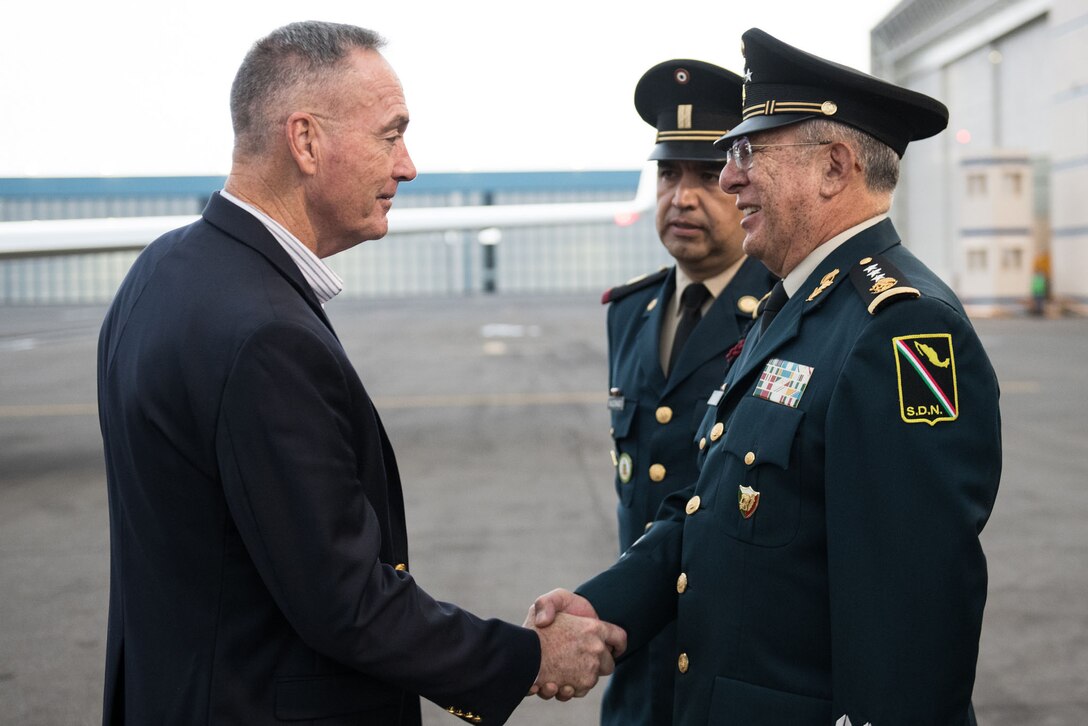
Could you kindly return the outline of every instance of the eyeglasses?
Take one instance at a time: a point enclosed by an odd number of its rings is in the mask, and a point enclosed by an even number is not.
[[[755,151],[775,147],[793,147],[827,145],[834,142],[830,141],[752,145],[747,137],[740,137],[734,141],[727,153],[727,164],[731,159],[739,170],[747,172],[753,167]]]

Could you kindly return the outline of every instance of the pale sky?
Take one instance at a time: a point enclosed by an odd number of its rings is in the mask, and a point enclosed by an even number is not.
[[[232,141],[227,96],[237,66],[253,41],[289,21],[316,19],[356,24],[378,31],[389,41],[384,53],[402,80],[412,120],[405,140],[419,171],[638,169],[651,149],[654,131],[639,118],[632,104],[634,86],[646,68],[673,57],[695,58],[743,72],[739,35],[754,26],[804,50],[868,72],[870,30],[899,0],[766,0],[756,3],[696,0],[669,2],[569,0],[404,0],[381,3],[341,0],[232,2],[225,0],[31,0],[7,5],[0,16],[0,139],[0,177],[226,174]]]

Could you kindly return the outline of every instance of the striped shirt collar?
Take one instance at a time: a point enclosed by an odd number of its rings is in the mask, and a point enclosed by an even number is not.
[[[322,306],[343,290],[343,280],[314,253],[278,222],[254,206],[232,195],[225,190],[221,190],[220,195],[255,216],[268,230],[293,260],[318,299]]]

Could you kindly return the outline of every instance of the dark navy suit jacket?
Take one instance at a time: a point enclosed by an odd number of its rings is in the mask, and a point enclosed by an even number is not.
[[[705,411],[705,399],[723,380],[728,352],[752,320],[755,303],[772,288],[774,278],[761,262],[751,258],[745,260],[691,334],[668,376],[661,369],[659,350],[660,333],[668,302],[675,289],[675,267],[627,287],[612,290],[608,296],[609,386],[621,392],[610,399],[612,431],[618,465],[615,485],[618,498],[619,546],[621,553],[642,535],[667,495],[691,485],[698,478],[696,432]],[[601,722],[609,726],[668,723],[672,712],[675,639],[670,630],[661,634],[650,646],[619,662],[604,697]],[[658,480],[651,479],[651,466],[658,466]]]
[[[700,434],[709,440],[697,485],[668,498],[649,531],[610,569],[579,587],[602,618],[627,629],[629,650],[637,651],[669,622],[676,622],[674,725],[827,726],[848,717],[855,726],[961,726],[974,723],[971,700],[986,591],[986,562],[978,539],[995,500],[1001,466],[998,384],[992,366],[970,322],[952,291],[900,244],[891,221],[883,221],[848,240],[821,263],[763,334],[749,333],[743,353],[726,374],[725,389],[709,400]],[[877,302],[891,287],[916,289],[881,307]],[[898,267],[897,275],[878,275],[874,264]]]
[[[329,724],[419,724],[419,695],[473,722],[502,723],[522,700],[540,667],[537,634],[497,620],[486,621],[428,596],[409,574],[403,501],[396,460],[380,419],[317,300],[291,259],[255,217],[216,194],[199,221],[154,241],[137,260],[119,290],[102,327],[99,348],[99,405],[108,476],[111,540],[111,576],[103,722],[107,724],[271,724],[287,721]]]

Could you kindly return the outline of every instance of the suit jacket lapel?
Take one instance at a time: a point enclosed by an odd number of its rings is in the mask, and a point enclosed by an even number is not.
[[[739,336],[740,328],[737,319],[735,294],[730,294],[728,288],[720,297],[715,300],[686,342],[673,370],[669,374],[665,393],[679,385],[709,360],[716,356],[722,356]]]
[[[797,336],[800,330],[801,316],[800,296],[794,295],[777,315],[772,326],[763,333],[759,333],[759,322],[755,325],[749,333],[742,353],[731,370],[729,377],[737,381],[746,376],[756,367],[762,364],[772,352]]]
[[[204,219],[236,240],[260,253],[299,293],[315,313],[334,334],[331,324],[311,287],[307,282],[298,267],[280,244],[259,219],[237,205],[223,198],[217,192],[212,195],[203,213]]]
[[[666,382],[660,359],[660,333],[669,299],[675,288],[675,267],[670,270],[665,282],[659,289],[658,295],[654,300],[651,307],[643,311],[643,323],[638,335],[637,345],[639,364],[645,375],[644,383],[654,392],[661,391]]]

